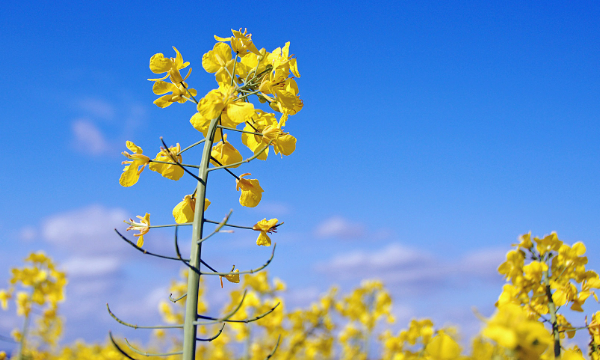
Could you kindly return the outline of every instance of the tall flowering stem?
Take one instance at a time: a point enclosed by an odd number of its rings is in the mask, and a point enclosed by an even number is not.
[[[206,195],[206,186],[208,178],[208,170],[213,141],[219,118],[211,120],[204,146],[203,153],[198,176],[202,181],[198,181],[196,189],[196,199],[193,225],[190,260],[189,265],[200,270],[202,243],[198,241],[201,240],[203,235],[204,213],[204,206]],[[190,360],[194,358],[196,343],[196,330],[197,326],[193,323],[196,321],[196,311],[198,304],[198,294],[200,279],[200,274],[190,270],[188,277],[188,294],[185,307],[184,330],[183,355],[183,360]]]
[[[161,303],[161,311],[170,314],[166,321],[177,325],[138,326],[117,318],[108,310],[116,321],[128,327],[151,329],[183,328],[183,349],[172,354],[182,354],[184,360],[196,358],[196,341],[212,341],[221,335],[225,323],[249,323],[260,319],[274,311],[277,306],[261,315],[245,319],[231,319],[242,307],[244,296],[233,312],[224,317],[201,315],[207,308],[199,299],[201,295],[200,280],[202,275],[220,276],[222,288],[224,280],[239,284],[241,274],[254,273],[267,267],[273,259],[275,244],[271,256],[263,266],[247,270],[232,269],[228,272],[220,272],[209,265],[202,257],[202,244],[218,233],[229,232],[225,227],[259,232],[256,242],[258,246],[271,246],[270,234],[274,233],[282,223],[277,219],[262,219],[255,224],[237,225],[228,223],[231,212],[220,222],[207,219],[205,213],[211,202],[206,198],[209,171],[222,170],[232,176],[231,188],[240,191],[239,204],[245,207],[256,207],[260,202],[264,192],[258,179],[250,178],[251,173],[235,174],[235,169],[253,160],[266,160],[270,149],[277,154],[288,156],[295,151],[296,138],[283,130],[289,117],[302,109],[303,104],[298,95],[298,88],[294,79],[300,77],[295,57],[289,54],[289,42],[271,52],[256,49],[248,32],[232,30],[233,36],[223,38],[215,36],[218,43],[202,57],[202,65],[208,73],[214,73],[219,87],[210,91],[202,98],[196,98],[198,92],[185,83],[191,72],[191,67],[184,78],[179,71],[189,66],[177,49],[175,58],[167,58],[159,52],[150,58],[150,71],[164,76],[153,80],[153,93],[161,96],[153,102],[162,109],[176,103],[193,103],[197,111],[190,119],[191,125],[205,137],[182,149],[179,143],[170,147],[161,139],[163,146],[154,159],[144,154],[142,148],[130,141],[125,144],[130,152],[122,152],[127,159],[119,183],[126,187],[136,184],[145,168],[158,173],[168,179],[176,181],[187,175],[195,180],[195,190],[190,194],[183,195],[183,200],[172,209],[175,225],[152,225],[149,213],[125,222],[130,226],[126,229],[136,231],[137,241],[133,242],[117,232],[121,238],[144,254],[183,263],[186,267],[187,287],[180,290],[183,294],[176,300],[169,296],[174,303],[185,298],[185,313],[175,316],[168,304]],[[175,249],[177,257],[152,253],[144,249],[144,237],[151,229],[192,225],[190,259],[182,259],[177,242],[177,230],[175,234]],[[182,154],[203,143],[203,149],[200,165],[192,165],[183,161]],[[241,141],[253,154],[245,157],[227,139],[231,132],[241,133]],[[214,337],[197,337],[197,327],[215,324],[223,325]],[[278,121],[275,114],[255,108],[250,101],[251,94],[281,115]],[[204,223],[217,224],[216,228],[204,236]],[[167,355],[141,352],[127,344],[130,350],[146,356],[162,356]],[[110,337],[114,344],[121,353],[128,356]],[[200,323],[198,319],[211,319]]]

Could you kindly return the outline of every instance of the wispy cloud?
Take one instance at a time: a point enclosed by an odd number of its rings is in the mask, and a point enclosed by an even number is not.
[[[93,122],[84,118],[73,121],[72,126],[72,131],[74,138],[74,147],[79,151],[91,155],[97,156],[112,152],[112,148],[109,144],[100,130]]]
[[[441,288],[459,278],[462,284],[469,280],[499,281],[500,278],[496,272],[497,266],[502,260],[504,253],[496,249],[486,249],[468,254],[452,262],[435,256],[429,252],[395,243],[393,243],[385,247],[372,251],[360,250],[336,255],[326,261],[319,263],[314,267],[316,271],[326,274],[335,280],[342,280],[355,279],[358,275],[362,278],[377,278],[381,279],[390,286],[400,286],[404,289],[419,293],[426,292],[433,288]]]
[[[352,222],[340,216],[335,216],[327,219],[317,226],[315,231],[315,235],[320,238],[332,238],[351,239],[363,237],[365,234],[365,229],[363,224],[355,222]]]
[[[124,231],[125,224],[123,222],[129,215],[125,210],[117,208],[108,208],[98,205],[91,205],[86,207],[56,214],[45,219],[40,226],[41,238],[64,255],[60,267],[66,271],[69,282],[66,301],[61,307],[61,311],[69,320],[67,327],[67,338],[84,337],[95,339],[102,335],[85,324],[106,324],[105,329],[112,323],[106,312],[106,301],[110,302],[113,309],[119,309],[122,314],[130,314],[127,320],[136,321],[158,321],[157,305],[159,296],[164,299],[168,296],[168,291],[164,289],[153,291],[141,284],[137,285],[135,291],[121,291],[126,285],[124,281],[131,258],[135,251],[123,251],[128,247],[114,232],[114,228]]]
[[[113,105],[106,101],[98,98],[86,98],[81,100],[77,104],[77,106],[86,113],[97,118],[105,119],[110,120],[114,118],[115,114],[115,109]]]

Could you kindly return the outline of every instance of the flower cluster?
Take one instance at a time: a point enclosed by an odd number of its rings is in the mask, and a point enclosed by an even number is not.
[[[20,351],[24,352],[25,340],[32,337],[36,340],[28,347],[33,349],[42,345],[54,347],[62,332],[62,320],[58,315],[58,305],[65,300],[65,287],[67,283],[66,274],[56,268],[56,264],[43,251],[30,254],[24,261],[28,264],[21,268],[12,268],[8,290],[0,289],[0,305],[3,310],[9,310],[9,300],[14,299],[17,315],[24,317],[24,325],[22,329],[14,329],[12,333],[13,339],[21,344]],[[35,314],[35,322],[36,326],[32,327],[28,325]]]

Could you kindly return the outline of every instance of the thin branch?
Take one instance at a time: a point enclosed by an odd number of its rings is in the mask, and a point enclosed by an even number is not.
[[[168,147],[163,139],[163,137],[159,137],[163,145],[166,152],[175,163],[187,173],[197,180],[199,182],[205,185],[207,184],[201,179],[199,177],[192,173],[185,167],[180,163],[177,160],[170,151]]]
[[[164,161],[156,160],[152,160],[151,158],[150,162],[163,164],[172,165],[178,165],[177,163],[173,162]],[[201,166],[195,165],[179,163],[183,166],[199,169],[200,167]]]
[[[196,99],[191,93],[188,89],[184,82],[183,81],[179,83],[185,88],[187,92],[194,101],[195,104],[198,104],[198,101]],[[189,73],[188,74],[189,76]]]
[[[234,310],[224,317],[222,318],[217,318],[212,321],[204,322],[194,321],[193,324],[197,326],[198,325],[209,325],[217,323],[224,322],[230,319],[240,309],[245,299],[247,292],[245,289],[241,300]],[[197,319],[200,315],[197,314]]]
[[[224,126],[220,125],[217,125],[218,128],[220,128],[224,130],[229,130],[244,133],[257,135],[261,136],[265,136],[262,133],[258,132],[254,132],[242,130],[234,128]]]
[[[223,323],[221,328],[218,333],[214,336],[210,338],[196,338],[197,341],[210,342],[214,340],[220,336],[226,324],[224,323]]]
[[[165,259],[174,260],[178,260],[189,261],[189,259],[185,259],[166,256],[153,253],[150,252],[140,247],[139,247],[134,243],[125,237],[116,229],[114,229],[115,231],[121,238],[132,246],[139,251],[147,255],[153,256]]]
[[[274,244],[271,256],[264,265],[261,266],[255,269],[248,270],[237,272],[229,272],[223,273],[217,272],[209,273],[201,272],[202,275],[215,275],[224,276],[231,275],[252,274],[258,272],[262,270],[268,266],[271,262],[274,256],[276,245],[277,244]]]
[[[135,329],[157,329],[178,328],[183,328],[183,325],[172,325],[150,326],[140,326],[133,324],[128,323],[123,321],[114,315],[111,311],[107,302],[107,309],[110,315],[118,322],[126,326],[131,327]]]
[[[126,338],[124,340],[129,348],[136,353],[146,356],[167,356],[183,354],[183,351],[168,353],[151,353],[143,352],[135,348],[130,344]]]
[[[236,225],[229,224],[225,224],[224,226],[238,228],[242,229],[246,229],[253,230],[253,228],[251,227]],[[221,223],[216,221],[205,219],[204,218],[204,222],[215,224],[219,224]]]
[[[181,155],[184,152],[206,141],[206,139],[203,139],[195,143],[190,145],[179,152],[177,155]]]
[[[280,341],[281,335],[279,335],[278,338],[277,342],[273,350],[272,351],[265,359],[266,360],[270,359],[275,353],[278,348]]]
[[[221,166],[209,168],[207,171],[209,171],[209,172],[214,170],[225,169],[228,171],[230,171],[226,168],[230,167],[234,167],[240,165],[244,163],[247,163],[255,159],[259,156],[265,151],[266,151],[273,141],[272,139],[270,142],[257,153],[256,153],[251,157],[246,159],[239,162],[234,163],[226,165],[223,166],[223,165],[219,163],[220,165]]]
[[[169,294],[169,300],[174,303],[175,303],[180,300],[186,297],[187,295],[187,293],[184,293],[183,295],[176,299],[172,298],[172,294]]]
[[[207,240],[215,234],[218,233],[227,222],[229,219],[233,211],[234,210],[230,210],[228,214],[226,216],[217,226],[214,231],[207,236],[197,241],[197,244],[201,244],[203,242]]]
[[[118,346],[112,335],[112,333],[113,332],[109,331],[109,337],[113,345],[121,354],[127,358],[132,360],[136,360],[136,359],[131,357]]]
[[[211,161],[212,161],[216,162],[219,166],[215,168],[221,168],[225,169],[228,173],[235,177],[239,182],[240,178],[227,168],[227,166],[225,166],[222,164],[215,158],[211,156]],[[216,169],[214,168],[213,168],[211,169]],[[210,169],[209,169],[207,170],[212,170]]]
[[[280,304],[281,303],[277,303],[275,306],[268,311],[264,313],[253,318],[241,320],[224,320],[224,322],[235,323],[248,323],[256,321],[266,316],[275,310]],[[218,319],[210,317],[199,315],[197,315],[197,317],[202,319],[209,320],[218,320]]]

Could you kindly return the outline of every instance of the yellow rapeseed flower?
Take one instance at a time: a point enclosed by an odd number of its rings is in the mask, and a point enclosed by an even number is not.
[[[253,226],[253,230],[260,231],[260,233],[257,239],[256,244],[260,246],[271,246],[271,240],[267,234],[276,232],[276,226],[279,219],[274,219],[266,220],[266,218],[257,223]]]
[[[158,153],[153,161],[159,161],[172,163],[173,164],[168,164],[156,162],[151,162],[149,165],[149,169],[156,172],[160,173],[164,177],[173,180],[178,180],[184,175],[184,171],[180,165],[174,164],[173,158],[177,160],[177,162],[181,163],[183,157],[179,154],[181,150],[179,142],[176,146],[172,146],[167,150],[163,149]]]
[[[239,269],[235,269],[235,265],[234,265],[231,270],[230,272],[234,272],[237,274],[231,274],[222,276],[218,276],[220,277],[221,288],[223,288],[223,277],[230,282],[235,283],[239,283],[240,281],[239,273]]]
[[[172,213],[175,219],[176,223],[180,224],[185,223],[193,222],[194,218],[196,202],[196,198],[191,195],[186,195],[182,201],[173,209]],[[204,210],[205,212],[211,202],[205,198]]]
[[[254,114],[254,104],[242,101],[236,101],[237,95],[235,88],[224,84],[217,89],[212,90],[203,98],[199,102],[197,106],[198,112],[191,117],[190,121],[193,127],[207,136],[207,132],[210,121],[220,116],[221,125],[229,127],[235,127],[244,122]],[[220,140],[220,132],[216,132],[214,141]]]
[[[239,180],[236,180],[236,190],[241,190],[241,195],[239,201],[242,206],[249,207],[256,207],[260,203],[264,190],[260,187],[258,179],[245,179],[244,177],[252,174],[248,173],[239,176]]]
[[[130,154],[127,151],[121,153],[130,160],[128,161],[123,161],[122,164],[126,165],[120,178],[119,183],[125,187],[129,187],[135,184],[139,179],[140,174],[149,163],[150,159],[149,157],[142,154],[142,149],[130,141],[126,141],[126,147],[134,153]]]
[[[241,162],[243,160],[242,156],[239,152],[231,143],[227,142],[227,134],[224,134],[224,139],[218,143],[212,148],[211,153],[211,157],[217,159],[218,163],[211,159],[211,163],[216,166],[224,165],[229,165],[235,163]],[[231,168],[237,168],[242,164],[237,164],[239,165],[231,166]]]
[[[189,76],[191,72],[191,67],[185,78],[182,78],[179,70],[183,69],[189,65],[189,62],[184,62],[180,53],[174,46],[173,48],[176,53],[176,58],[165,58],[162,53],[158,53],[152,56],[150,60],[150,69],[153,73],[157,74],[166,73],[164,77],[157,79],[147,79],[151,81],[156,81],[163,80],[169,77],[171,81],[175,84],[179,84],[185,80]]]
[[[257,55],[260,55],[259,51],[253,43],[251,38],[251,34],[247,34],[247,29],[244,29],[244,32],[242,32],[240,27],[240,30],[238,31],[232,29],[233,36],[226,38],[219,37],[215,35],[215,40],[224,42],[229,41],[234,52],[235,52],[241,57],[242,57],[251,52]]]
[[[123,221],[130,225],[126,230],[135,230],[139,231],[139,234],[134,234],[135,237],[138,237],[137,246],[142,247],[144,243],[143,236],[149,232],[150,226],[150,214],[146,213],[144,217],[138,216],[137,217],[141,222],[134,222],[133,219],[129,219],[129,221]]]

